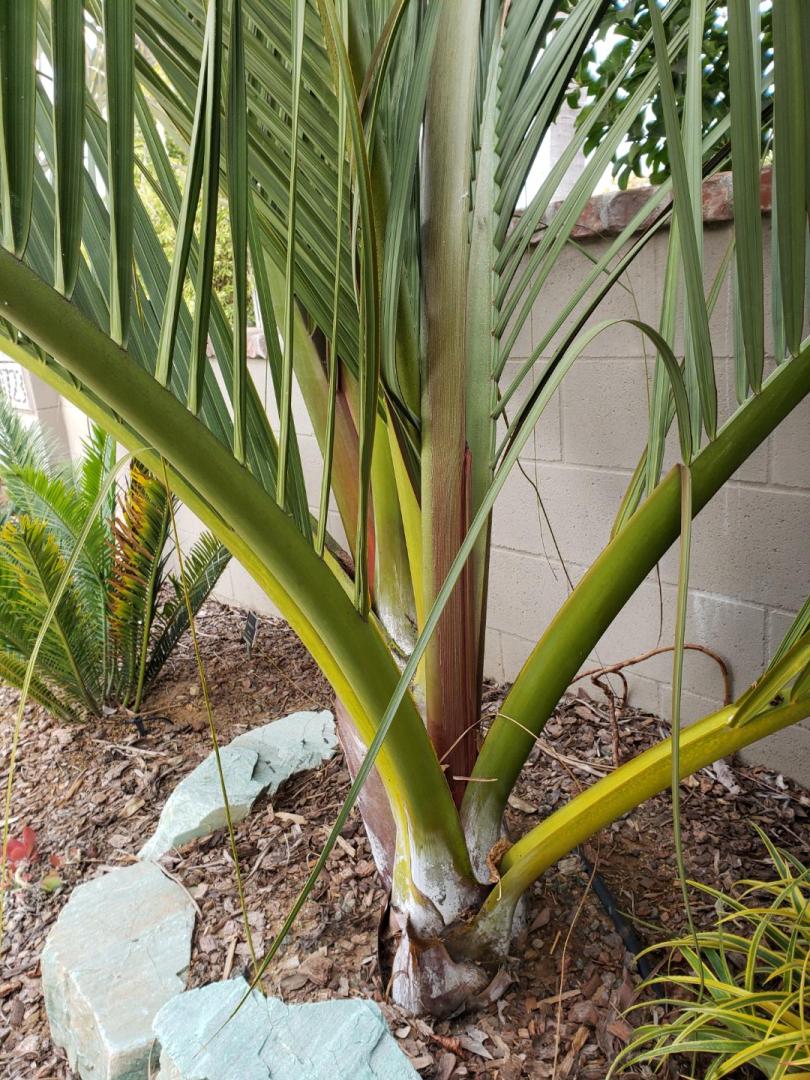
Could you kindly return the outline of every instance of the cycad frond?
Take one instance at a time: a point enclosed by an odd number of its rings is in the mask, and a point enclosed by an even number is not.
[[[46,521],[63,553],[68,554],[72,551],[92,507],[86,506],[67,476],[49,474],[30,466],[24,466],[1,474],[11,498],[16,506],[24,509],[29,516]],[[99,588],[103,587],[104,577],[101,569],[106,553],[106,532],[100,516],[93,524],[82,550],[78,566],[84,576],[96,580]]]
[[[23,515],[7,522],[0,532],[0,560],[3,564],[2,581],[4,603],[10,607],[14,626],[25,629],[24,636],[32,641],[43,622],[66,566],[66,561],[58,542],[45,521]],[[101,666],[101,643],[97,618],[86,607],[75,581],[70,581],[47,632],[40,655],[43,665],[56,673],[62,685],[83,702],[91,712],[97,712],[100,706]]]
[[[127,703],[135,687],[148,643],[154,611],[155,600],[165,559],[165,548],[170,517],[169,501],[164,486],[139,463],[134,461],[130,469],[129,484],[121,500],[120,510],[112,525],[113,547],[108,590],[108,609],[111,643],[115,656],[117,685],[123,701]]]
[[[82,453],[75,475],[75,484],[77,491],[88,510],[94,505],[105,482],[115,464],[116,456],[116,442],[98,424],[91,424],[89,436],[82,441]],[[113,517],[116,497],[115,488],[111,488],[107,505],[100,511],[100,517],[105,523]]]
[[[184,559],[184,577],[192,613],[196,613],[212,591],[230,559],[230,553],[210,532],[204,532]],[[156,636],[151,648],[146,670],[145,687],[149,686],[157,676],[182,635],[189,627],[187,607],[181,583],[173,573],[167,576],[173,590],[173,595],[161,608],[155,619]]]
[[[35,423],[27,424],[5,395],[0,392],[0,476],[3,482],[3,494],[0,503],[0,513],[5,517],[15,509],[26,510],[25,502],[19,503],[8,489],[6,474],[20,467],[30,467],[50,474],[54,467],[54,449],[41,426]]]
[[[58,681],[49,681],[41,672],[32,676],[28,690],[29,697],[41,705],[53,715],[67,721],[75,719],[86,711],[86,706],[82,698],[75,698],[65,692],[65,687]],[[23,686],[27,667],[27,659],[0,646],[0,679],[19,689]]]

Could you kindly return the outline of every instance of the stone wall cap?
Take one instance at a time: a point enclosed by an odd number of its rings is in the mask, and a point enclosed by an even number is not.
[[[620,191],[612,191],[593,196],[586,204],[571,233],[572,240],[584,241],[619,235],[653,194],[653,187],[646,185]],[[704,181],[702,188],[703,223],[708,226],[718,225],[734,220],[732,172],[720,172]],[[763,214],[770,214],[772,199],[772,170],[769,166],[760,172],[760,206]],[[562,201],[551,203],[543,221],[547,224],[563,204]],[[640,233],[659,214],[657,209],[636,230]],[[545,226],[541,225],[533,239],[536,243],[542,235]]]

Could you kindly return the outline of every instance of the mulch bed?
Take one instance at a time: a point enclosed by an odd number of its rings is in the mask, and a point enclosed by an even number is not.
[[[633,999],[637,978],[632,958],[590,885],[588,867],[576,854],[566,858],[535,885],[529,901],[529,929],[515,945],[497,1001],[482,1011],[444,1022],[409,1018],[385,1002],[376,960],[378,924],[385,901],[358,816],[354,815],[264,985],[290,1002],[359,995],[379,1000],[402,1047],[425,1078],[488,1077],[599,1080],[632,1031],[622,1013]],[[45,937],[74,885],[129,861],[156,824],[161,808],[177,781],[210,753],[210,740],[189,643],[184,641],[168,665],[148,704],[145,737],[124,720],[60,727],[36,706],[27,707],[13,792],[11,835],[30,825],[37,835],[37,860],[30,870],[31,887],[13,887],[6,895],[6,928],[0,980],[0,1076],[71,1078],[63,1054],[50,1043],[37,962]],[[751,826],[758,822],[778,844],[810,860],[810,796],[777,774],[733,763],[729,769],[706,770],[682,784],[683,837],[689,876],[725,889],[743,875],[768,874],[768,860]],[[269,946],[321,846],[349,785],[340,754],[319,770],[294,777],[236,828],[254,945],[259,952]],[[253,726],[297,709],[330,707],[330,690],[285,624],[264,619],[249,659],[242,638],[245,613],[211,602],[199,616],[199,633],[221,742]],[[664,793],[602,833],[585,852],[643,942],[649,943],[683,929],[683,913],[673,858],[670,797]],[[517,836],[612,766],[615,740],[609,705],[579,689],[550,720],[514,795],[507,822]],[[224,834],[191,843],[162,861],[199,908],[190,975],[192,987],[250,969],[227,838]],[[668,734],[667,725],[658,718],[627,707],[617,717],[620,754],[625,759]],[[0,686],[0,735],[5,762],[18,695]],[[695,894],[696,923],[706,926],[714,914],[712,904]],[[36,883],[53,869],[65,883],[57,892],[44,892]],[[492,685],[486,691],[486,714],[495,713],[506,689]]]

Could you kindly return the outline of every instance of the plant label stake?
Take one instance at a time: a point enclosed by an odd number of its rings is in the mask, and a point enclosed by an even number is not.
[[[250,610],[247,614],[243,631],[243,640],[246,646],[248,659],[250,659],[258,630],[259,620],[257,613]]]

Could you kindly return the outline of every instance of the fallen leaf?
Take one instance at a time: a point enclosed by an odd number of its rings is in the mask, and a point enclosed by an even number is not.
[[[419,1070],[427,1068],[433,1065],[434,1058],[431,1055],[423,1054],[415,1058],[411,1059],[411,1064],[414,1069]]]
[[[35,1033],[30,1034],[15,1046],[14,1051],[15,1055],[19,1056],[23,1056],[37,1053],[40,1046],[40,1037]]]
[[[739,794],[741,789],[737,783],[736,778],[732,770],[724,760],[720,759],[710,767],[710,771],[713,772],[716,778],[727,791],[733,795]]]
[[[456,1065],[457,1057],[452,1053],[445,1053],[440,1056],[438,1063],[437,1075],[437,1080],[450,1080]]]
[[[327,957],[319,953],[315,953],[307,958],[303,963],[300,970],[310,982],[319,987],[325,987],[329,981],[331,974],[333,965],[331,960]]]
[[[15,868],[21,861],[30,861],[36,852],[36,834],[30,826],[24,826],[20,838],[11,837],[7,840],[6,849],[6,859],[10,866]]]
[[[581,991],[578,987],[560,994],[557,994],[540,1000],[539,1004],[548,1005],[553,1005],[580,995]]]

